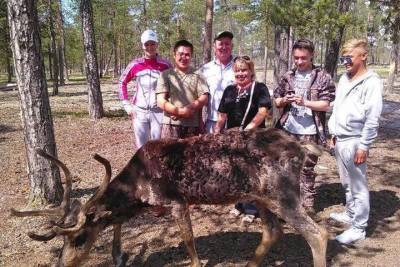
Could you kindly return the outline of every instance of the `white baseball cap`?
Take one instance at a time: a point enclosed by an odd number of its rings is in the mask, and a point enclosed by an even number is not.
[[[141,43],[144,44],[149,41],[153,41],[157,43],[158,43],[158,41],[157,34],[152,30],[146,30],[142,33],[141,38]]]

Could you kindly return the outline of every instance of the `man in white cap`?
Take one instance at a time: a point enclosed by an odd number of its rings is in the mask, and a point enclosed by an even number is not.
[[[163,112],[156,104],[155,90],[158,78],[161,72],[171,67],[171,65],[168,61],[158,56],[158,43],[157,34],[152,30],[145,30],[141,36],[141,40],[144,56],[133,60],[126,68],[120,78],[119,85],[119,96],[122,101],[124,109],[133,121],[135,140],[137,149],[144,145],[148,140],[159,139],[161,135],[161,131]],[[136,81],[134,87],[134,94],[133,99],[129,100],[127,85],[133,79]]]
[[[233,37],[232,33],[228,31],[223,31],[216,34],[214,38],[214,54],[215,58],[210,62],[205,64],[199,69],[199,73],[203,76],[207,83],[209,88],[209,101],[207,109],[207,118],[205,122],[206,133],[214,133],[214,127],[217,121],[219,105],[224,91],[226,87],[234,83],[233,60],[232,51],[233,45],[232,41]]]

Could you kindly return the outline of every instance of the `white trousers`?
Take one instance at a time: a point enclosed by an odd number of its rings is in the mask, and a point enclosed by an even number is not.
[[[351,138],[342,140],[337,139],[335,149],[335,154],[341,182],[345,190],[346,202],[346,212],[353,217],[353,221],[352,226],[362,229],[366,228],[369,217],[370,207],[370,199],[366,174],[366,163],[356,165],[354,162],[354,158],[359,142],[359,138]]]
[[[135,142],[138,149],[144,145],[147,141],[156,139],[160,139],[161,135],[161,130],[163,115],[162,109],[155,108],[147,110],[136,107],[134,107],[134,112],[135,112],[133,120],[133,125],[135,138]]]

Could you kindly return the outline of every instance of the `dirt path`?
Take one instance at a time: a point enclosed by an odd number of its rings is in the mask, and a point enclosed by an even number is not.
[[[328,247],[327,259],[330,266],[398,266],[400,251],[399,241],[400,237],[400,164],[400,98],[398,90],[386,98],[379,138],[372,148],[368,170],[372,207],[367,239],[351,247],[340,247],[333,239],[336,234],[343,230],[340,226],[332,224],[327,218],[331,211],[341,209],[344,201],[344,194],[339,183],[334,158],[324,154],[317,167],[318,173],[318,191],[316,208],[321,218],[321,224],[327,227],[331,235]],[[69,166],[74,176],[73,197],[87,199],[93,193],[103,175],[103,167],[91,158],[91,154],[98,153],[110,160],[114,174],[123,167],[133,153],[132,129],[129,120],[119,111],[115,92],[116,84],[103,84],[102,89],[107,117],[96,123],[87,119],[85,85],[71,85],[60,88],[60,95],[50,99],[53,113],[59,157]],[[26,236],[27,231],[40,229],[42,221],[38,218],[11,218],[8,211],[10,207],[24,208],[29,188],[25,167],[25,154],[22,131],[20,124],[17,90],[0,90],[0,168],[1,172],[0,189],[0,266],[39,266],[48,265],[59,252],[62,245],[61,240],[57,239],[45,243],[33,241]],[[230,207],[203,206],[192,211],[194,229],[199,255],[205,266],[245,266],[260,238],[259,221],[243,226],[239,219],[230,217],[228,212]],[[189,260],[179,237],[177,228],[170,217],[159,218],[146,215],[128,222],[123,229],[123,248],[130,255],[129,266],[188,266]],[[303,238],[285,225],[285,236],[271,249],[262,266],[310,266],[312,261],[311,252]],[[111,266],[111,231],[107,230],[93,248],[90,259],[85,266]]]

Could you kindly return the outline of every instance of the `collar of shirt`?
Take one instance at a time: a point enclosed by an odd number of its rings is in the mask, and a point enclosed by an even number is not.
[[[224,68],[229,68],[232,64],[233,66],[233,62],[235,57],[234,57],[231,55],[230,61],[225,65],[219,62],[220,61],[216,58],[215,57],[213,61],[214,63],[215,64]]]

